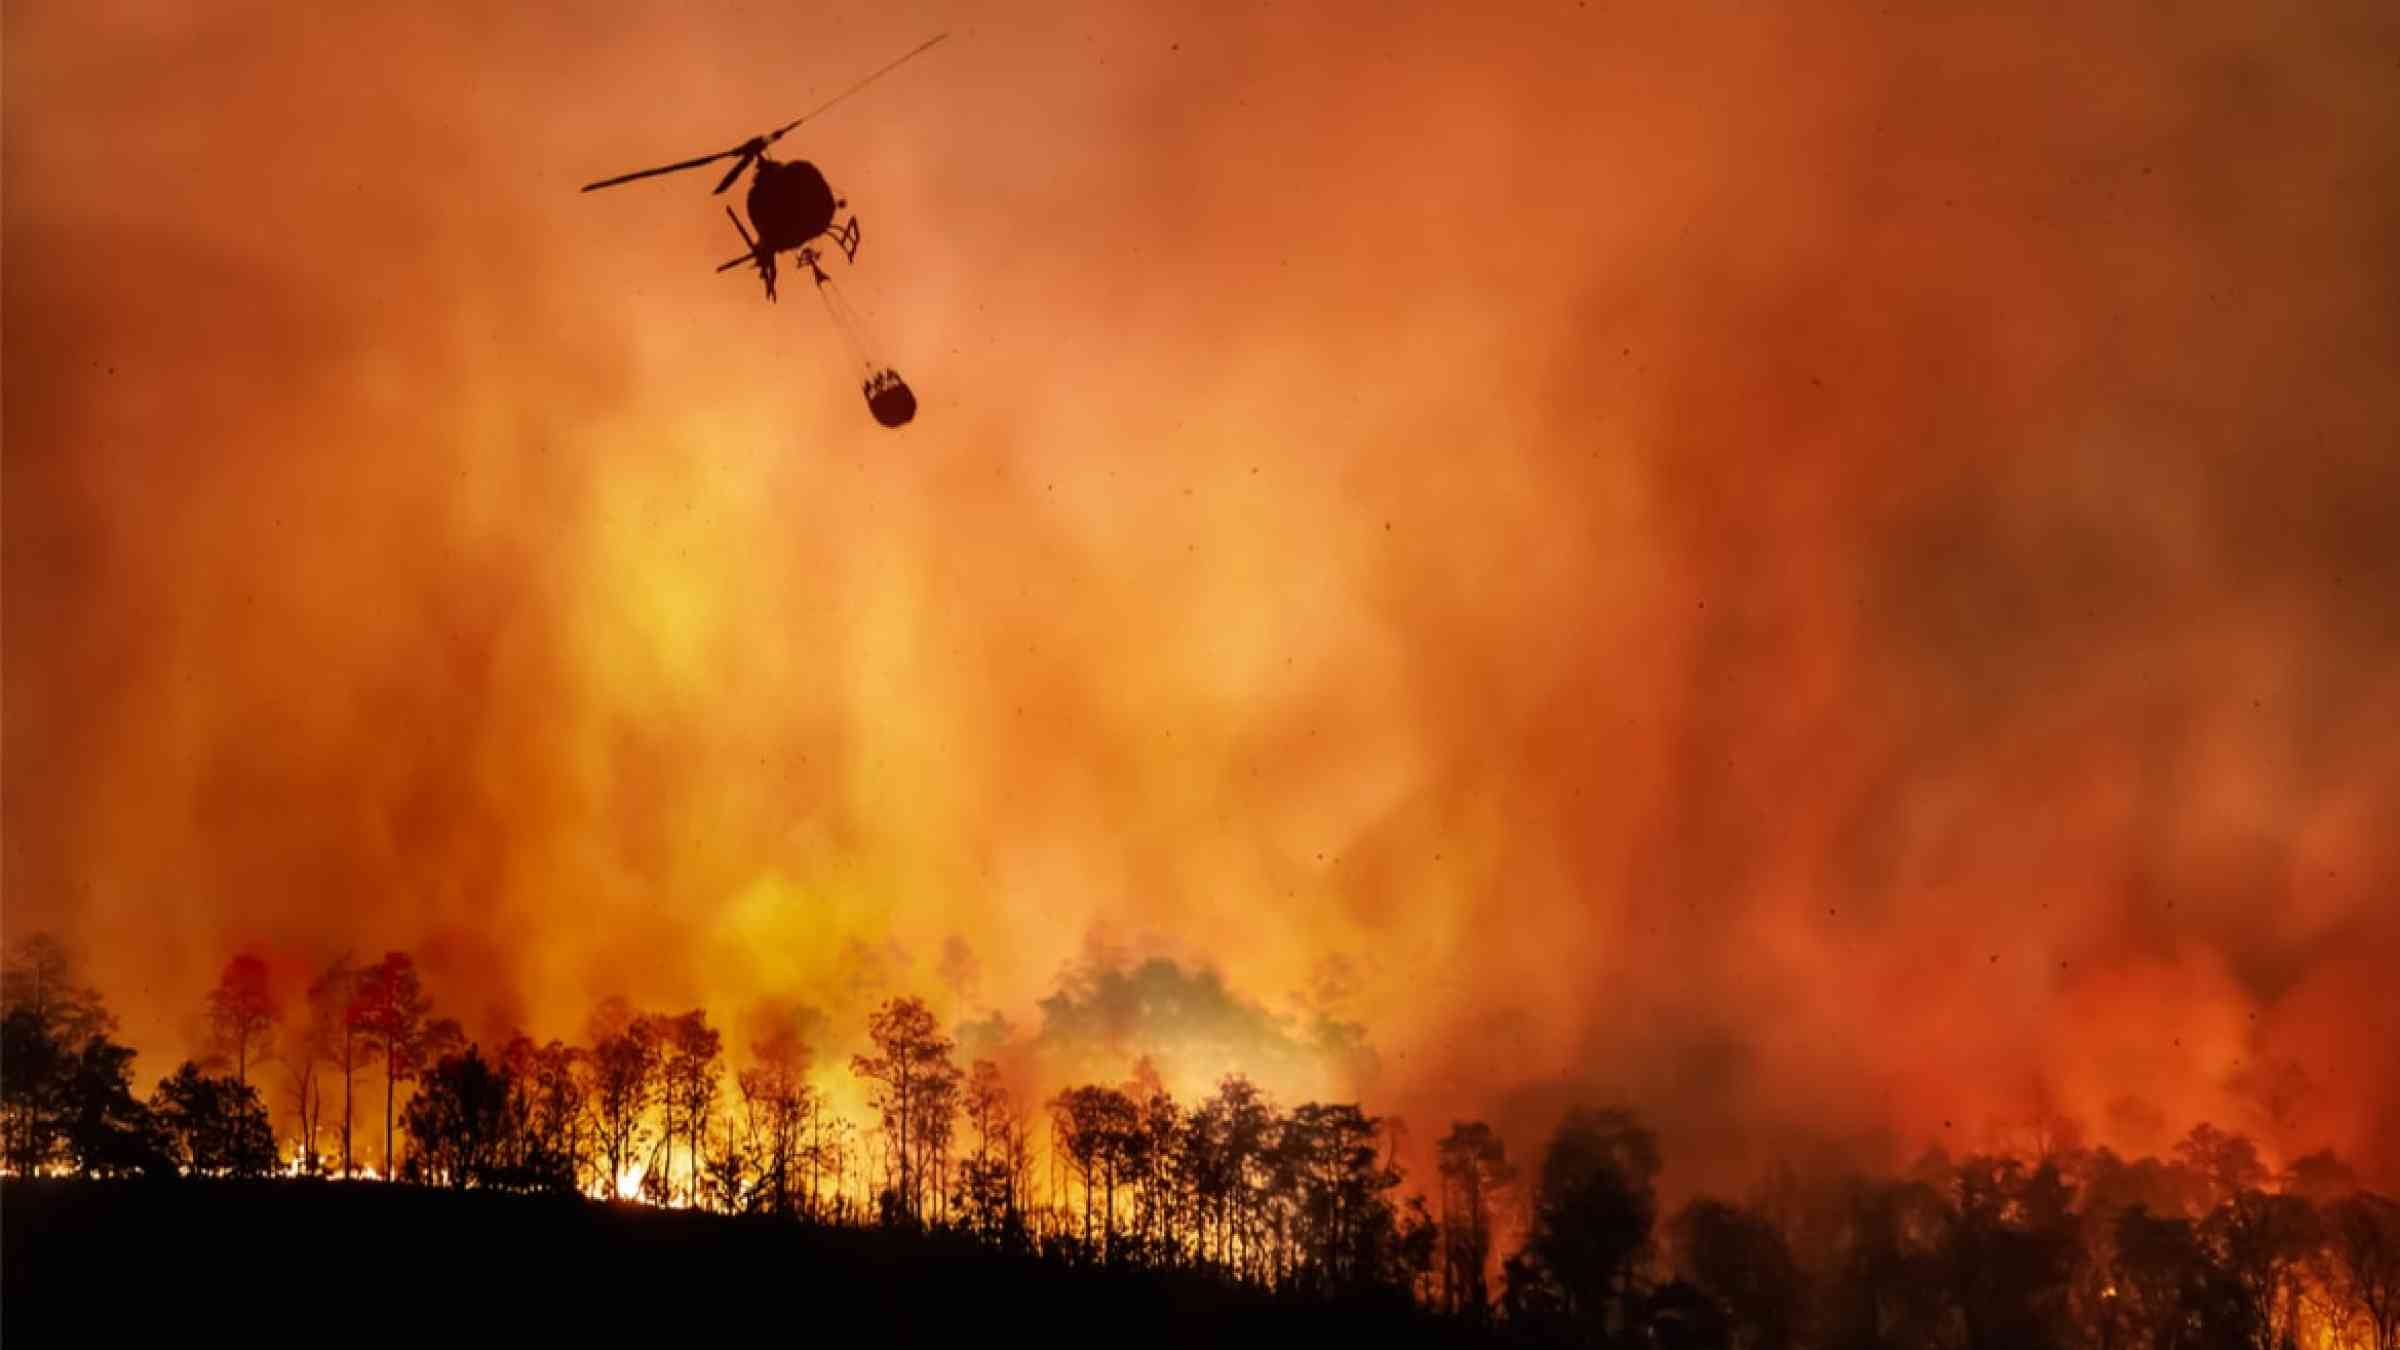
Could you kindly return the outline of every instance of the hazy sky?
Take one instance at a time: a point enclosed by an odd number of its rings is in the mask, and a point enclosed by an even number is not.
[[[1360,1093],[1431,1134],[1476,1113],[1531,1131],[1574,1097],[1632,1101],[1668,1127],[1670,1158],[1736,1173],[1796,1135],[1982,1145],[1992,1123],[2063,1109],[2124,1148],[2159,1148],[2200,1117],[2400,1170],[2400,249],[2400,12],[2384,1],[2068,5],[2049,18],[1960,17],[1952,4],[1060,5],[863,5],[8,5],[5,55],[5,927],[69,933],[157,1074],[187,1050],[199,996],[229,954],[256,949],[295,979],[335,950],[411,949],[469,1030],[573,1035],[604,993],[742,1020],[809,1006],[836,1052],[884,993],[922,991],[956,1021],[1001,1013],[1031,1073],[1119,1074],[1144,1049],[1187,1086],[1254,1058],[1280,1093]],[[801,277],[764,305],[704,171],[580,196],[582,181],[737,144],[942,30],[949,40],[776,148],[817,162],[864,222],[849,291],[924,407],[901,433],[871,423],[843,349]],[[2292,1065],[2313,1085],[2277,1121],[2256,1085]]]

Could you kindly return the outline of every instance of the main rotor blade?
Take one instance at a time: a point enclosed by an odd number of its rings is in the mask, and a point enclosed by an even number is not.
[[[727,190],[753,162],[763,148],[763,139],[755,139],[741,148],[741,156],[734,165],[721,179],[712,191],[716,194],[721,194]]]
[[[808,120],[819,115],[899,66],[944,40],[948,34],[944,32],[930,39],[839,93],[798,118],[769,134],[765,139],[771,143]]]
[[[581,191],[589,191],[697,167],[730,157],[737,157],[737,162],[713,190],[719,195],[729,188],[759,152],[791,130],[819,115],[899,66],[947,38],[945,31],[930,39],[797,118],[766,135],[753,138],[734,148],[672,164],[625,174],[584,185]]]
[[[707,164],[726,157],[743,153],[749,147],[745,145],[726,151],[699,157],[673,164],[625,174],[584,185],[580,190],[586,192],[649,177],[685,170]]]

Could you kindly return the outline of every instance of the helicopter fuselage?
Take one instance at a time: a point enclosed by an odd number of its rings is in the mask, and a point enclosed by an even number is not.
[[[777,162],[760,155],[746,199],[747,210],[760,248],[771,251],[798,249],[831,230],[836,213],[841,205],[821,172],[807,161]]]

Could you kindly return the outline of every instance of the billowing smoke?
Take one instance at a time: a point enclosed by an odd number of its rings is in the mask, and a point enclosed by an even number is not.
[[[92,4],[9,9],[5,49],[5,900],[7,928],[65,930],[160,1073],[224,958],[250,949],[295,980],[338,950],[416,952],[437,1000],[472,1029],[575,1036],[601,997],[713,1010],[741,1045],[799,1017],[830,1074],[876,999],[915,991],[984,1043],[1115,1081],[1140,1057],[1200,1079],[1245,1056],[1301,1093],[1354,1091],[1432,1135],[1459,1116],[1537,1131],[1572,1099],[1629,1100],[1661,1123],[1671,1164],[1720,1184],[1797,1141],[1904,1151],[2063,1113],[2123,1147],[2155,1147],[2202,1117],[2400,1178],[2400,842],[2400,385],[2400,14],[2367,0],[2309,6],[2083,4],[2037,18],[1922,5],[1170,6],[933,4],[496,11],[490,7]],[[702,174],[578,195],[584,180],[735,144],[941,29],[952,40],[785,144],[819,163],[865,223],[851,292],[925,407],[904,433],[878,430],[805,283],[762,305]]]

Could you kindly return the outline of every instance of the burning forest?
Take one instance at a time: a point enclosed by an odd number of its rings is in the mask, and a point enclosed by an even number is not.
[[[265,963],[237,956],[205,999],[208,1049],[136,1098],[130,1050],[110,1040],[115,1021],[53,937],[26,939],[8,964],[0,1127],[9,1179],[140,1179],[185,1186],[222,1178],[508,1192],[756,1217],[798,1226],[933,1234],[1062,1268],[1183,1273],[1292,1300],[1375,1299],[1423,1310],[1452,1336],[1532,1343],[1689,1346],[2342,1347],[2388,1350],[2400,1343],[2400,1203],[2373,1191],[2330,1149],[2272,1165],[2250,1138],[2199,1122],[2162,1159],[2089,1146],[2071,1119],[2035,1120],[2013,1150],[1953,1155],[1937,1147],[1890,1173],[1809,1157],[1781,1161],[1741,1198],[1662,1195],[1663,1142],[1634,1109],[1579,1105],[1517,1154],[1488,1122],[1454,1121],[1430,1144],[1431,1174],[1413,1183],[1399,1157],[1402,1122],[1351,1103],[1282,1103],[1237,1072],[1202,1097],[1178,1101],[1146,1057],[1120,1082],[1077,1083],[1039,1101],[1014,1090],[995,1059],[959,1063],[960,1038],[914,996],[877,1006],[846,1072],[816,1065],[792,1018],[737,1054],[703,1009],[670,1015],[602,1002],[578,1044],[514,1033],[488,1053],[431,1003],[406,952],[365,965],[338,960],[310,983],[292,1026]],[[277,1063],[294,1130],[284,1138],[252,1073]],[[828,1088],[844,1076],[869,1110],[853,1115]],[[12,1254],[39,1242],[19,1218]]]

